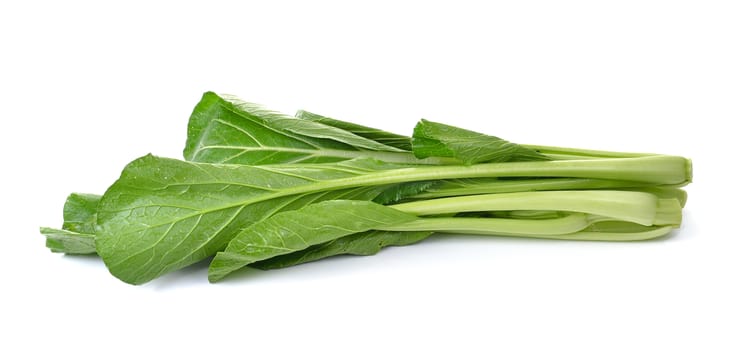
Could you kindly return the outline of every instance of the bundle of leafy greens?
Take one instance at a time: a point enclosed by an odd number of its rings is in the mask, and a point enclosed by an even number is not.
[[[413,244],[437,233],[492,235],[571,240],[627,241],[651,239],[665,235],[680,225],[686,193],[679,188],[691,182],[691,160],[676,156],[612,152],[516,144],[491,136],[425,120],[418,122],[411,138],[302,111],[291,117],[228,96],[207,92],[196,106],[189,122],[184,161],[147,155],[127,164],[118,180],[101,196],[72,193],[65,204],[62,229],[40,228],[50,250],[70,254],[99,254],[112,274],[126,283],[140,284],[213,256],[207,276],[212,283],[247,265],[262,269],[282,268],[340,254],[373,255],[384,247]]]

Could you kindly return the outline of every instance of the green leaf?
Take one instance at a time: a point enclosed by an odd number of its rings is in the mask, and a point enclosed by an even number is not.
[[[212,92],[207,92],[195,108],[189,121],[187,142],[184,151],[184,159],[191,161],[213,163],[225,163],[254,165],[269,164],[304,163],[323,163],[334,162],[361,157],[373,157],[384,161],[404,163],[420,163],[408,152],[354,134],[342,129],[308,120],[290,117],[238,99],[228,95],[218,95]]]
[[[391,185],[386,189],[380,193],[377,197],[373,199],[374,202],[382,204],[391,204],[419,194],[426,190],[435,184],[437,181],[418,181],[420,182],[403,183]]]
[[[299,110],[296,114],[297,118],[308,120],[345,130],[361,137],[375,141],[401,150],[412,151],[411,141],[410,137],[396,134],[382,130],[344,121],[326,117],[303,110]]]
[[[418,242],[430,236],[433,232],[392,232],[373,230],[355,234],[331,241],[324,244],[312,246],[302,251],[289,254],[289,256],[280,256],[269,260],[277,259],[276,263],[268,263],[275,268],[281,266],[285,267],[342,254],[363,255],[371,255],[375,254],[385,247],[407,245]],[[403,183],[391,185],[382,191],[372,200],[376,203],[383,204],[395,203],[420,193],[433,185],[437,181],[417,181],[419,182]]]
[[[68,197],[64,205],[63,214],[64,221],[61,229],[56,229],[43,227],[39,230],[46,238],[46,246],[54,252],[72,254],[93,254],[96,252],[94,238],[97,207],[100,199],[99,195],[72,193]]]
[[[457,196],[493,193],[524,192],[529,191],[583,189],[622,189],[646,187],[646,183],[638,182],[581,178],[541,178],[517,179],[477,178],[479,179],[455,179],[438,181],[432,186],[417,194],[412,195],[415,199]]]
[[[314,261],[337,255],[373,255],[379,252],[382,248],[390,246],[401,246],[413,244],[423,240],[431,236],[434,232],[395,232],[371,230],[373,231],[362,232],[343,237],[321,244],[315,245],[301,251],[278,256],[254,263],[249,266],[265,270],[283,268]]]
[[[395,169],[397,166],[366,159],[332,164],[321,164],[258,166],[192,163],[148,155],[132,162],[124,170],[119,180],[110,187],[101,200],[98,215],[97,250],[113,275],[128,283],[137,284],[143,283],[163,274],[197,262],[223,249],[239,230],[283,210],[297,209],[313,202],[342,198],[369,200],[374,198],[389,186],[382,184],[371,187],[359,186],[344,180],[387,169]]]
[[[305,263],[341,254],[366,255],[376,254],[381,249],[387,246],[396,246],[413,244],[430,236],[433,232],[392,232],[372,230],[367,232],[358,233],[322,244],[313,246],[301,251],[269,259],[277,261],[269,264],[271,269]],[[433,185],[436,181],[423,181],[419,182],[405,183],[390,185],[373,199],[374,203],[387,204],[394,203],[414,195],[418,194]]]
[[[370,201],[358,201],[336,200],[313,204],[297,210],[282,212],[262,221],[258,222],[242,231],[231,241],[224,252],[219,252],[211,263],[209,269],[209,280],[213,282],[222,279],[228,274],[248,264],[274,257],[302,250],[314,245],[326,242],[356,233],[415,220],[416,216],[407,214]]]
[[[413,153],[419,158],[435,157],[453,157],[462,161],[466,164],[472,164],[486,162],[529,161],[540,160],[549,160],[550,158],[534,150],[506,141],[495,136],[491,136],[444,124],[428,121],[423,119],[415,127],[412,140]]]
[[[89,234],[94,234],[95,230],[97,207],[101,197],[100,195],[77,193],[71,193],[68,197],[65,203],[63,211],[64,215],[64,222],[62,228],[66,230]]]

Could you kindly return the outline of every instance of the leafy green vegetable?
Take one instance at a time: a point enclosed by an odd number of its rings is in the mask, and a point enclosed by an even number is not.
[[[301,209],[279,213],[269,218],[256,223],[242,231],[232,240],[224,251],[217,253],[209,268],[209,280],[213,282],[221,279],[231,272],[248,264],[277,256],[302,250],[314,245],[331,241],[355,233],[416,220],[415,216],[368,201],[350,201],[336,200],[312,204]],[[326,216],[327,213],[334,213],[331,219]]]
[[[488,162],[528,161],[539,160],[549,160],[550,158],[532,149],[508,142],[500,138],[422,119],[415,128],[412,140],[413,153],[419,158],[425,158],[433,156],[440,157],[453,157],[461,160],[466,164]]]
[[[304,164],[261,166],[193,163],[146,155],[128,165],[117,182],[112,185],[104,195],[98,207],[97,251],[113,274],[124,281],[134,284],[144,283],[163,274],[195,263],[223,249],[239,230],[283,210],[297,209],[311,203],[331,199],[373,199],[389,186],[401,183],[443,179],[477,177],[565,176],[589,177],[666,184],[687,182],[687,161],[682,157],[662,156],[610,160],[500,163],[490,163],[467,166],[427,166],[409,167],[365,159],[329,164]]]
[[[229,96],[206,92],[191,116],[183,161],[147,155],[128,164],[117,181],[102,196],[71,194],[65,205],[62,229],[40,228],[51,251],[75,254],[98,253],[114,276],[128,283],[139,284],[215,255],[208,276],[213,282],[246,265],[267,269],[290,266],[340,254],[370,255],[386,246],[413,244],[435,233],[476,234],[555,239],[617,241],[651,239],[665,235],[680,225],[687,194],[679,188],[691,182],[691,161],[681,157],[542,146],[517,145],[492,136],[424,120],[418,124],[411,138],[302,111],[293,118]]]
[[[277,113],[266,110],[259,106],[241,101],[233,97],[206,93],[192,115],[189,125],[189,136],[184,156],[188,160],[213,163],[258,164],[271,164],[277,162],[306,163],[336,161],[337,157],[303,157],[288,159],[273,153],[267,158],[265,152],[272,149],[284,155],[292,152],[307,153],[307,144],[318,148],[317,152],[338,156],[337,149],[342,149],[344,157],[353,158],[359,153],[347,153],[349,149],[365,149],[361,155],[403,163],[420,163],[408,153],[403,158],[399,152],[390,156],[388,148],[379,148],[377,144],[368,144],[367,139],[403,151],[412,150],[411,138],[360,125],[329,118],[305,111],[296,112],[296,120]],[[528,155],[537,153],[496,138],[428,121],[424,129],[420,123],[416,135],[419,139],[421,130],[426,130],[431,138],[445,126],[446,132],[453,131],[441,139],[441,143],[450,144],[451,148],[456,150],[459,139],[450,139],[451,135],[475,136],[483,142],[498,141],[493,144],[486,144],[487,150],[501,151],[499,160],[542,160],[547,157],[518,157],[519,152]],[[420,190],[432,186],[432,181],[417,186],[410,184],[401,184],[387,190],[374,200],[380,203],[401,200],[411,195],[419,194]],[[427,159],[445,163],[453,162],[440,157]],[[325,247],[324,251],[341,251],[347,244],[339,249]],[[357,138],[350,137],[347,133],[360,137],[367,142],[359,142]],[[334,136],[333,142],[326,141],[331,131]],[[296,142],[301,139],[305,144]]]
[[[226,99],[208,92],[191,117],[188,144],[192,145],[217,136],[215,145],[224,149],[242,149],[244,143],[259,139],[267,134],[272,136],[268,139],[274,142],[282,138],[275,136],[278,129],[283,136],[289,135],[282,128],[271,127],[271,121],[278,120],[286,123],[287,117],[265,110],[258,106],[240,101],[230,97]],[[411,138],[390,133],[380,130],[329,118],[305,111],[300,111],[296,113],[297,118],[319,123],[343,130],[364,138],[403,150],[411,149]],[[382,203],[397,201],[420,192],[421,188],[431,186],[434,182],[427,182],[418,187],[407,184],[398,185],[382,193],[375,201]],[[239,125],[240,133],[229,134],[237,128],[225,131],[217,124],[207,128],[199,127],[206,122],[213,123],[226,120],[232,125]],[[240,164],[270,163],[276,160],[262,158],[257,161],[250,157],[229,158],[228,162]],[[210,158],[208,153],[200,153],[196,152],[191,160],[222,163],[222,158]],[[306,123],[291,129],[297,133],[316,138],[317,134],[304,132],[303,128],[316,128],[313,124]],[[340,249],[325,245],[324,252],[341,251],[350,244],[344,241],[352,240],[355,236],[345,238]],[[311,157],[295,159],[290,162],[323,162],[322,158]],[[521,151],[519,147],[510,143],[504,143],[510,148],[507,152]],[[385,158],[386,154],[374,149],[376,158]],[[448,128],[464,134],[472,132],[448,126]],[[492,137],[476,134],[487,141]],[[205,106],[208,106],[209,113],[201,113]],[[312,139],[311,142],[321,143],[323,140]],[[338,147],[337,143],[322,147]],[[188,147],[184,156],[189,160]],[[295,141],[296,135],[287,141]],[[264,151],[265,147],[259,147],[258,151]],[[242,118],[228,119],[237,115]],[[373,235],[373,233],[367,233],[363,237]],[[522,160],[517,157],[513,157],[514,160]],[[290,147],[297,147],[292,142]],[[540,160],[545,157],[535,157]],[[441,125],[433,123],[432,126]],[[393,161],[399,161],[398,157]],[[412,161],[408,159],[402,162]],[[246,122],[243,118],[251,122]]]

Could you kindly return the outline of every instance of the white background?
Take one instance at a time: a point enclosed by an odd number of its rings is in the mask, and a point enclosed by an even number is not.
[[[278,348],[346,348],[657,349],[740,349],[742,238],[739,226],[740,128],[731,126],[742,114],[742,11],[737,1],[587,1],[439,2],[299,3],[272,1],[270,5],[219,2],[85,2],[73,1],[4,1],[0,7],[0,110],[2,117],[2,263],[0,348]],[[291,114],[298,108],[407,134],[420,117],[494,134],[516,142],[683,155],[694,159],[695,173],[683,227],[667,239],[638,243],[561,242],[481,237],[439,237],[411,247],[389,249],[374,257],[338,258],[274,272],[241,272],[238,277],[211,286],[206,280],[206,265],[197,265],[142,286],[129,286],[110,276],[98,258],[64,256],[48,252],[37,227],[61,225],[61,207],[69,191],[103,193],[127,162],[147,153],[180,158],[191,109],[206,90],[230,93]]]

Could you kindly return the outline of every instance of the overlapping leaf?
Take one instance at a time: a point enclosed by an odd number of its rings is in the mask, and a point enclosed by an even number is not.
[[[422,163],[411,154],[410,138],[376,129],[325,117],[301,110],[292,118],[234,98],[207,92],[194,110],[189,123],[189,132],[184,153],[185,159],[198,162],[244,164],[323,163],[358,157],[371,157],[399,163]],[[411,184],[401,184],[388,188],[374,200],[380,203],[393,202],[422,191],[430,186],[432,182]],[[337,247],[325,245],[323,251],[327,256],[331,252],[343,255],[353,237],[348,237]],[[378,243],[403,244],[401,240],[395,241],[382,237],[387,235],[379,233]],[[368,233],[363,236],[364,242],[375,233]]]
[[[412,142],[414,154],[419,158],[436,157],[452,157],[460,160],[467,164],[487,162],[529,161],[540,160],[550,160],[548,157],[532,149],[515,144],[496,137],[440,123],[433,122],[426,120],[422,120],[415,126]]]
[[[232,240],[224,251],[217,253],[209,268],[209,280],[213,282],[221,279],[230,273],[248,264],[274,257],[303,250],[315,245],[332,241],[356,233],[412,221],[418,217],[369,201],[334,200],[313,204],[297,210],[283,212],[256,223],[242,231]]]
[[[323,163],[334,162],[361,157],[372,157],[389,162],[412,163],[417,161],[409,152],[363,137],[342,129],[305,119],[294,118],[264,109],[260,106],[239,100],[234,97],[207,92],[194,110],[189,122],[188,131],[188,138],[184,152],[184,159],[191,161],[213,163],[225,163],[253,165],[299,163]]]
[[[401,246],[413,244],[425,239],[434,233],[429,231],[423,232],[395,232],[372,230],[373,231],[362,232],[339,238],[325,243],[314,245],[306,249],[300,251],[278,256],[265,260],[253,263],[249,266],[265,270],[282,268],[314,261],[337,255],[373,255],[379,252],[382,248],[390,246]]]

